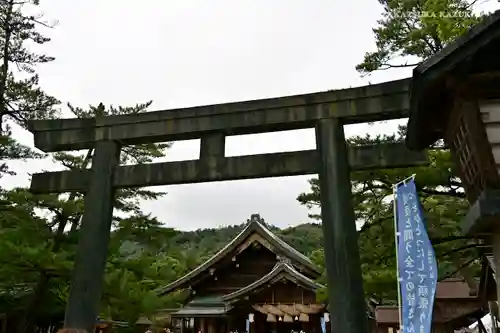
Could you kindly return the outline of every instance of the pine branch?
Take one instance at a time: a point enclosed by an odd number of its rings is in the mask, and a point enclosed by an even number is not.
[[[398,65],[386,63],[381,63],[380,66],[379,70],[387,70],[393,68],[402,68],[413,67],[419,65],[419,63],[410,63],[412,64],[407,63]]]
[[[421,188],[421,191],[426,194],[433,195],[437,195],[454,197],[459,198],[466,198],[466,197],[465,193],[463,193],[452,191],[441,191],[428,188]]]

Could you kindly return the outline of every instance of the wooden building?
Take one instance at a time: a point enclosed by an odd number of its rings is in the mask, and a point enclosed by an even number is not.
[[[179,318],[180,323],[179,328],[182,333],[201,331],[205,333],[244,332],[249,328],[250,332],[281,332],[300,331],[322,333],[321,318],[329,318],[325,313],[325,306],[316,302],[316,289],[323,287],[315,281],[321,274],[321,270],[307,258],[275,235],[266,227],[258,214],[254,214],[242,232],[220,251],[194,270],[164,288],[160,294],[166,294],[175,290],[184,289],[189,290],[189,296],[182,308],[170,315],[174,318]]]
[[[432,329],[434,333],[450,333],[464,329],[481,318],[488,313],[488,307],[482,295],[477,290],[471,290],[465,281],[461,279],[452,278],[437,283],[435,304],[434,305]],[[375,316],[377,324],[377,328],[376,333],[396,333],[399,327],[399,312],[397,306],[377,306],[375,310]]]

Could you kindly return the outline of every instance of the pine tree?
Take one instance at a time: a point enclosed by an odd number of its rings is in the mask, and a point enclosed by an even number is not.
[[[14,172],[8,170],[6,160],[42,157],[30,149],[18,143],[11,135],[11,129],[8,120],[25,128],[28,119],[42,119],[58,117],[58,111],[55,107],[60,103],[57,99],[45,93],[39,86],[39,78],[36,72],[36,65],[54,61],[53,57],[33,52],[29,49],[29,45],[43,45],[51,40],[37,30],[52,27],[39,16],[25,14],[27,10],[31,11],[39,5],[39,0],[0,0],[0,48],[1,52],[0,67],[0,175]]]
[[[376,45],[376,51],[366,53],[363,61],[355,68],[363,74],[368,74],[374,71],[393,68],[410,67],[415,66],[423,60],[440,51],[445,46],[480,21],[482,15],[476,15],[473,9],[478,0],[378,0],[383,7],[382,19],[378,20],[378,26],[373,29]]]
[[[18,189],[17,192],[13,191],[6,193],[7,199],[18,199],[20,194],[24,195],[23,199],[44,212],[45,216],[52,217],[46,219],[46,224],[52,231],[51,237],[45,242],[44,251],[51,253],[50,258],[68,258],[68,253],[74,253],[80,223],[83,212],[83,205],[84,193],[40,195],[33,195],[25,189]],[[58,292],[65,302],[67,296],[65,288],[60,288],[67,286],[59,277],[67,275],[67,260],[53,261],[40,260],[34,263],[34,269],[38,272],[38,277],[24,309],[22,319],[19,324],[17,333],[32,333],[41,317],[47,316],[48,309],[42,305],[49,300],[55,298],[53,293]],[[144,217],[141,207],[141,200],[155,200],[161,198],[165,193],[151,191],[141,188],[119,189],[116,194],[116,200],[114,204],[115,212],[128,215]],[[156,158],[164,157],[170,144],[160,143],[153,143],[131,146],[123,146],[120,158],[121,164],[133,164],[150,163]],[[69,109],[77,118],[92,118],[98,116],[133,114],[146,112],[152,101],[128,107],[106,107],[101,103],[97,106],[90,106],[86,109],[67,104]],[[83,152],[61,152],[53,154],[53,160],[70,170],[85,169],[89,168],[94,151],[90,149]],[[122,220],[115,216],[115,224]],[[50,282],[59,278],[57,283]],[[27,251],[31,251],[28,247]]]

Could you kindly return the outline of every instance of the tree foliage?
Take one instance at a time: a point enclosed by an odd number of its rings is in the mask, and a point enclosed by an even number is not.
[[[26,1],[4,0],[0,2],[0,48],[1,52],[0,67],[0,177],[6,173],[13,174],[15,171],[9,170],[5,161],[39,157],[41,156],[29,148],[18,143],[11,135],[10,125],[5,121],[9,120],[25,128],[29,119],[39,119],[54,118],[59,114],[56,106],[60,103],[57,99],[45,93],[39,85],[39,78],[36,72],[36,65],[53,61],[54,58],[41,53],[34,53],[29,47],[33,45],[43,45],[51,40],[40,32],[40,28],[51,28],[50,24],[44,21],[42,15],[26,15],[26,11],[34,11],[39,4],[39,1]]]
[[[25,242],[16,238],[16,243],[5,253],[15,257],[26,258],[27,262],[21,261],[12,264],[16,265],[23,264],[23,269],[30,270],[35,280],[25,281],[30,284],[20,305],[24,312],[17,332],[31,332],[35,323],[50,315],[44,312],[49,307],[41,306],[50,299],[58,300],[61,306],[56,313],[60,314],[69,289],[67,283],[70,279],[74,258],[80,220],[83,213],[83,193],[40,195],[33,195],[26,189],[16,189],[2,192],[3,199],[12,207],[22,208],[29,211],[30,220],[26,226],[41,225],[46,233],[35,233],[40,237],[37,242],[31,243],[29,236]],[[140,204],[141,200],[151,200],[160,198],[164,193],[135,188],[120,190],[116,193],[114,225],[123,227],[126,221],[132,222],[139,219],[145,223],[150,218],[142,214]],[[150,162],[155,158],[164,156],[169,144],[151,144],[123,147],[120,159],[122,163],[137,164]],[[144,113],[152,102],[148,102],[130,107],[106,107],[102,104],[84,109],[67,105],[76,117],[83,118],[108,115]],[[53,160],[68,169],[84,169],[89,167],[93,154],[93,148],[83,152],[66,152],[53,154]],[[143,285],[141,280],[126,279],[120,282],[123,287],[126,281],[129,290],[137,290],[136,294],[141,296],[143,291],[153,287],[149,284]],[[23,234],[30,231],[17,226],[10,232],[5,233],[6,240],[3,244],[8,247],[11,237],[17,233]],[[114,264],[112,269],[119,271],[127,276],[131,276],[124,267],[118,269]],[[134,224],[138,231],[144,224]],[[110,287],[116,286],[115,281],[111,279]],[[127,261],[118,261],[118,263],[126,266]],[[143,294],[146,300],[149,294]],[[125,215],[128,219],[119,218]],[[137,286],[133,287],[134,282]]]
[[[366,53],[362,62],[355,68],[362,73],[368,74],[374,71],[394,68],[415,66],[421,61],[440,51],[445,46],[478,22],[482,16],[474,13],[474,7],[478,0],[378,0],[383,8],[382,18],[377,21],[378,25],[373,29],[376,47],[375,51]]]
[[[71,227],[81,214],[81,206],[75,198],[72,202],[61,196],[34,196],[23,188],[2,192],[0,203],[0,261],[2,265],[0,269],[0,308],[9,314],[24,313],[33,300],[42,280],[46,288],[42,295],[34,322],[38,325],[48,322],[62,321],[76,250],[78,230]],[[159,298],[155,291],[194,268],[223,247],[243,229],[243,224],[217,229],[207,229],[184,232],[166,227],[157,219],[147,214],[135,212],[124,217],[116,215],[110,243],[105,282],[100,314],[102,318],[135,323],[139,317],[153,315],[157,310],[178,307],[186,295],[180,292]],[[314,257],[321,254],[322,231],[320,225],[311,223],[281,230],[271,225],[274,232],[294,247],[311,256],[316,263],[323,261]],[[61,221],[54,212],[61,211],[64,205],[69,222],[62,234],[57,234]],[[46,209],[52,214],[41,214],[39,209]],[[56,242],[61,245],[55,249]]]
[[[429,152],[430,165],[409,168],[360,171],[351,173],[353,204],[357,221],[362,225],[359,230],[359,245],[366,292],[370,297],[386,302],[394,302],[397,298],[394,287],[396,283],[396,264],[393,199],[393,185],[415,173],[420,199],[424,208],[428,232],[437,254],[441,279],[457,275],[464,277],[471,286],[477,287],[474,277],[478,274],[478,256],[475,248],[477,244],[476,240],[461,236],[460,221],[467,211],[468,207],[460,180],[457,176],[455,166],[448,151],[437,147]],[[348,140],[350,144],[357,145],[391,142],[402,142],[405,134],[404,128],[400,128],[398,135],[370,137],[354,137]],[[311,191],[298,196],[299,202],[311,208],[320,206],[320,190],[317,177],[310,180]],[[315,219],[320,219],[319,215],[310,215]],[[322,258],[323,254],[316,253],[316,256]]]

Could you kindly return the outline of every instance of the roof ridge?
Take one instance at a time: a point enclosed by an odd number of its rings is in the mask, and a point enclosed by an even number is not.
[[[313,264],[311,260],[301,252],[296,249],[289,244],[278,235],[265,226],[264,221],[265,220],[261,219],[259,214],[252,214],[250,220],[247,220],[251,223],[255,223],[263,229],[263,231],[267,233],[281,243],[285,247],[290,251],[295,253],[303,259]]]
[[[274,242],[277,247],[282,251],[289,254],[291,259],[307,267],[319,275],[321,270],[306,256],[291,246],[271,231],[263,224],[263,220],[259,214],[252,214],[246,225],[242,231],[220,250],[203,263],[183,276],[167,285],[167,286],[158,290],[158,294],[161,295],[165,294],[179,287],[188,282],[193,278],[221,260],[226,255],[232,251],[253,232],[261,233],[262,237],[266,238],[266,241]]]

